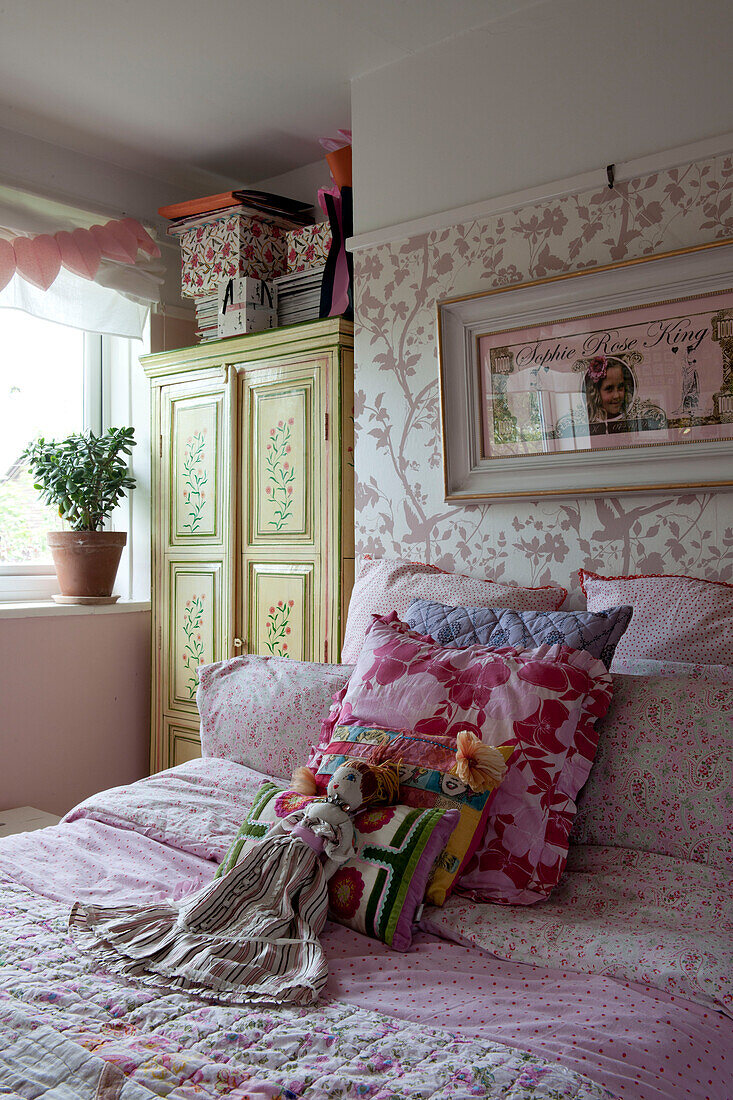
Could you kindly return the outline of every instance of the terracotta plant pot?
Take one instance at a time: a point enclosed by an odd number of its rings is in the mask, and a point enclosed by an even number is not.
[[[62,596],[71,597],[107,597],[111,595],[123,547],[126,543],[126,532],[78,531],[49,532],[47,538],[52,554]]]

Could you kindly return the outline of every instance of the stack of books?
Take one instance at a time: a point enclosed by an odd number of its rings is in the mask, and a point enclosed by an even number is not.
[[[197,296],[194,300],[197,324],[197,336],[200,343],[218,339],[218,293]]]
[[[273,285],[277,288],[278,298],[277,314],[279,325],[286,325],[319,318],[321,288],[324,266],[314,268],[282,276],[273,280]]]

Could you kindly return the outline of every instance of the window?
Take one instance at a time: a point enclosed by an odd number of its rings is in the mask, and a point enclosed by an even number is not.
[[[46,543],[46,532],[63,526],[54,507],[43,505],[25,463],[19,459],[26,445],[40,434],[51,439],[62,439],[70,433],[90,429],[98,433],[110,423],[134,423],[134,410],[129,404],[130,376],[144,347],[140,342],[117,337],[105,337],[43,320],[14,309],[0,309],[0,558],[0,601],[23,601],[48,598],[58,590],[52,561]],[[110,365],[114,359],[116,378],[110,379]],[[131,519],[129,502],[123,519]],[[127,553],[125,562],[129,575],[131,567]],[[129,596],[123,575],[123,594]],[[146,444],[137,431],[138,443]],[[120,529],[130,530],[126,523]]]

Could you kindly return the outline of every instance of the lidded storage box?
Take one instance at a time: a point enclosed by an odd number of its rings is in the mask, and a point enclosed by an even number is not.
[[[332,242],[332,235],[328,222],[317,222],[311,225],[288,231],[286,235],[286,250],[287,272],[292,273],[305,271],[323,266],[326,262]]]
[[[220,282],[218,288],[217,332],[219,338],[258,332],[277,327],[278,320],[277,313],[278,295],[277,286],[246,276],[229,278]]]
[[[182,295],[188,297],[210,294],[216,294],[219,283],[228,277],[249,276],[256,279],[268,280],[284,274],[287,268],[287,233],[280,227],[240,213],[219,213],[215,216],[201,217],[195,225],[170,226],[168,232],[179,239],[182,262]]]

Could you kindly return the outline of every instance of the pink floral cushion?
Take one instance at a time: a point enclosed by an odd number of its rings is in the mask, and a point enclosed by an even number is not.
[[[394,611],[403,619],[413,599],[422,598],[455,606],[498,607],[524,611],[554,611],[559,609],[567,595],[567,589],[551,585],[535,588],[448,573],[429,565],[397,559],[377,559],[365,558],[362,564],[351,595],[341,660],[355,664],[373,613],[381,615]]]
[[[352,668],[345,666],[299,662],[286,658],[248,655],[205,666],[200,670],[197,702],[201,719],[202,755],[224,758],[278,778],[290,779],[294,769],[304,763],[313,745],[318,744],[322,720],[328,713],[332,698],[347,682]]]
[[[630,576],[606,577],[581,569],[579,575],[589,611],[600,611],[622,603],[634,607],[632,619],[616,650],[615,658],[620,664],[631,659],[649,659],[692,662],[707,664],[733,664],[733,585],[683,576]]]
[[[611,696],[611,678],[601,663],[586,653],[555,644],[534,650],[497,649],[477,645],[460,650],[444,647],[412,631],[394,616],[375,617],[342,700],[338,723],[396,727],[425,736],[446,736],[468,727],[489,744],[517,743],[506,776],[489,805],[485,834],[457,886],[460,892],[469,891],[477,900],[527,904],[546,898],[562,874],[577,794],[590,773],[597,741],[595,720],[606,712]],[[324,724],[322,746],[332,730],[333,718]],[[312,763],[319,768],[321,761],[316,752]]]
[[[733,685],[711,675],[670,676],[662,675],[640,676],[614,675],[614,699],[600,726],[599,746],[595,766],[578,802],[578,811],[572,834],[573,842],[601,845],[616,845],[704,863],[733,871]]]

